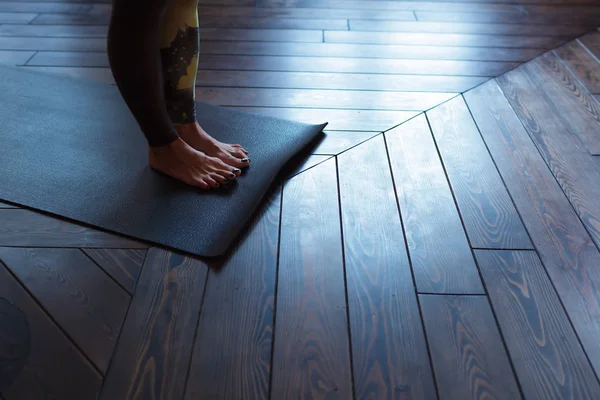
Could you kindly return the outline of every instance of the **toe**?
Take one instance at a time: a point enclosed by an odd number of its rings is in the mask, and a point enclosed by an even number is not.
[[[211,177],[208,177],[205,179],[209,185],[213,188],[217,188],[221,186],[220,185],[219,182],[218,182]]]
[[[227,184],[229,180],[222,175],[227,175],[225,174],[214,174],[210,176],[216,181],[223,185]]]
[[[232,156],[233,156],[237,158],[242,159],[246,158],[248,154],[246,153],[241,149],[235,149],[231,152]]]

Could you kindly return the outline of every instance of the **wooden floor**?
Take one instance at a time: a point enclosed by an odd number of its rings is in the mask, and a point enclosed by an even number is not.
[[[0,400],[243,399],[600,399],[600,31],[600,4],[595,0],[428,0],[200,0],[201,50],[197,100],[307,122],[329,121],[325,139],[282,185],[275,187],[229,256],[210,262],[80,226],[12,205],[0,203]],[[0,0],[0,62],[42,72],[113,82],[104,49],[110,8],[108,2],[41,0],[36,2]]]

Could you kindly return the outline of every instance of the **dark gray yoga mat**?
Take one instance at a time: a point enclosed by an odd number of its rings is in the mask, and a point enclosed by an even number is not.
[[[1,66],[0,72],[0,199],[19,204],[116,233],[203,256],[221,256],[242,231],[285,165],[318,137],[326,124],[316,125],[299,123],[198,103],[198,117],[204,129],[222,142],[242,144],[250,153],[251,165],[230,187],[207,192],[183,184],[150,169],[145,139],[115,86],[94,82],[31,72],[19,68]]]

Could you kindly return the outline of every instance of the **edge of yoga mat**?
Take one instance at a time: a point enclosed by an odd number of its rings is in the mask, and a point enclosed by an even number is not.
[[[4,92],[0,102],[0,143],[3,154],[0,158],[0,169],[9,172],[0,175],[0,199],[123,236],[205,257],[221,256],[226,253],[244,230],[285,167],[315,140],[327,124],[308,124],[197,102],[199,121],[205,130],[221,141],[241,143],[249,151],[252,162],[249,168],[227,188],[208,191],[193,188],[150,169],[147,159],[147,144],[136,122],[123,101],[116,86],[89,80],[23,70],[23,68],[0,66],[0,89]]]

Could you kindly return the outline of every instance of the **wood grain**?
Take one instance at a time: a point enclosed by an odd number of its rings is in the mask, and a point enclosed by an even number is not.
[[[303,162],[298,163],[295,167],[289,168],[289,172],[285,178],[289,179],[322,163],[330,159],[332,157],[329,155],[320,155],[312,154],[305,158]]]
[[[200,28],[229,28],[252,29],[287,29],[310,30],[348,30],[348,22],[344,19],[324,19],[326,18],[312,19],[257,17],[246,16],[242,17],[229,16],[214,17],[203,15],[199,22]],[[32,24],[49,25],[108,25],[110,21],[110,15],[94,13],[88,14],[74,14],[44,13],[34,20]]]
[[[228,258],[219,269],[210,269],[191,366],[185,398],[192,400],[201,398],[238,399],[268,399],[271,353],[273,338],[273,325],[281,196],[281,187],[277,186],[268,195],[268,201],[260,208],[245,234],[233,247]]]
[[[12,303],[27,320],[29,340],[29,346],[26,350],[27,361],[21,372],[11,384],[1,392],[5,400],[41,399],[92,400],[97,397],[101,383],[101,377],[75,347],[13,277],[0,261],[0,298]],[[3,335],[3,345],[7,344]]]
[[[146,250],[126,249],[83,249],[84,253],[89,257],[127,291],[132,294],[146,254]]]
[[[2,1],[0,4],[0,12],[14,12],[37,13],[87,13],[92,7],[90,4],[65,2],[59,1],[48,2],[42,1],[43,2],[27,1]]]
[[[373,74],[396,74],[399,70],[404,74],[429,75],[486,76],[496,76],[516,66],[517,63],[484,61],[423,60],[377,59],[363,59],[343,58],[339,57],[333,58],[320,57],[316,58],[283,56],[254,56],[232,55],[205,55],[199,59],[199,69],[206,70],[229,71],[264,71],[331,72]],[[40,51],[26,64],[33,66],[66,66],[109,67],[107,53],[85,52],[52,52]]]
[[[569,123],[572,131],[578,135],[591,154],[600,154],[600,105],[590,96],[576,79],[564,66],[554,54],[546,53],[529,63],[525,66],[531,79],[542,89],[555,106],[560,111],[560,115]]]
[[[529,249],[533,248],[517,212],[473,121],[462,97],[457,97],[427,112],[427,116],[449,179],[472,246],[476,248],[506,248]]]
[[[600,396],[600,386],[575,334],[538,257],[535,252],[478,250],[475,254],[481,269],[495,311],[523,390],[524,396],[529,399],[540,399],[593,398]]]
[[[428,109],[456,95],[452,93],[418,92],[374,92],[352,91],[290,89],[230,88],[208,87],[197,87],[196,92],[196,99],[201,102],[220,106],[253,107],[292,107],[346,109],[375,110],[394,110],[417,111]]]
[[[596,58],[600,58],[600,31],[595,30],[577,39],[577,41],[587,48]]]
[[[573,41],[555,50],[555,53],[569,69],[580,81],[590,93],[600,93],[600,62],[594,56],[590,55],[586,49],[577,42]]]
[[[461,2],[411,1],[385,0],[372,1],[370,0],[259,0],[259,6],[264,7],[296,7],[301,8],[308,7],[312,8],[343,9],[391,10],[429,11],[452,12],[493,12],[500,11],[518,14],[519,9],[509,4],[488,4]]]
[[[106,371],[124,319],[130,299],[129,295],[119,287],[101,270],[78,249],[39,249],[5,248],[0,247],[0,258],[5,264],[78,346],[92,361],[102,373]]]
[[[421,46],[405,45],[372,44],[324,43],[299,43],[228,41],[209,41],[202,39],[202,54],[273,55],[290,56],[329,57],[358,58],[397,59],[461,60],[472,61],[527,61],[541,53],[542,49],[496,48],[484,48],[470,47],[425,45]],[[3,41],[16,38],[0,38],[0,49]],[[63,40],[58,37],[53,40]]]
[[[114,79],[110,68],[79,67],[55,67],[33,66],[24,66],[21,68],[25,68],[31,71],[36,71],[43,74],[48,74],[71,77],[72,78],[83,79],[110,84],[114,84]]]
[[[430,399],[436,396],[407,253],[383,136],[378,136],[338,156],[339,178],[349,312],[356,397],[362,399],[390,399],[403,398]]]
[[[467,90],[489,79],[485,77],[422,75],[389,75],[342,73],[299,72],[259,71],[239,71],[201,70],[197,72],[196,86],[273,88],[355,90],[386,91],[450,92],[455,93]],[[93,71],[89,75],[96,75],[98,71]],[[79,68],[84,71],[90,68]],[[62,68],[60,67],[46,67],[50,68]],[[66,68],[76,68],[78,67],[62,67]]]
[[[315,154],[323,154],[336,155],[372,138],[376,135],[372,132],[342,131],[325,131],[323,140],[321,141],[313,152]]]
[[[318,123],[329,122],[327,128],[331,130],[350,130],[376,132],[380,132],[402,123],[418,114],[413,111],[360,110],[320,109],[279,108],[259,107],[235,107],[239,109],[260,114],[273,116],[300,122],[320,124]]]
[[[229,29],[207,28],[201,30],[200,34],[203,40],[239,41],[237,40],[255,41],[298,42],[322,42],[322,31],[318,30],[291,30],[279,29],[275,30],[265,29]],[[108,26],[104,25],[93,26],[71,25],[2,25],[0,28],[0,36],[61,37],[91,37],[104,38],[107,36]]]
[[[457,296],[419,295],[420,303],[426,329],[439,391],[441,399],[454,399],[458,400],[473,399],[521,399],[519,389],[487,298],[483,296]]]
[[[381,21],[349,20],[350,30],[355,31],[409,32],[446,33],[490,35],[540,36],[576,36],[585,33],[587,30],[577,25],[560,25],[518,24],[512,23],[508,24],[488,23],[450,22],[403,21]]]
[[[600,313],[600,270],[595,266],[600,265],[600,254],[553,175],[500,89],[493,80],[466,93],[465,98],[484,139],[535,246],[590,360],[596,371],[600,371],[600,344],[597,339],[600,334],[600,323],[597,317]]]
[[[463,46],[468,43],[468,47],[507,47],[512,48],[539,48],[550,49],[563,42],[567,38],[561,37],[537,36],[488,35],[436,33],[409,33],[387,32],[367,32],[345,31],[325,31],[325,42],[334,43],[379,44],[397,44],[430,45],[434,42],[436,46]],[[0,33],[3,31],[0,26]]]
[[[189,365],[207,271],[206,265],[202,262],[157,248],[151,248],[148,252],[123,328],[122,334],[111,363],[111,367],[106,377],[100,399],[145,399],[149,398],[180,399],[183,395],[187,371]]]
[[[526,69],[520,68],[498,79],[498,83],[530,135],[554,176],[582,221],[589,234],[596,244],[600,246],[600,188],[597,184],[600,178],[600,167],[587,152],[586,147],[571,130],[570,125],[560,118],[560,111],[553,106],[552,102],[532,80]]]
[[[427,293],[482,294],[483,289],[459,215],[432,137],[424,115],[420,115],[385,134],[398,198],[417,287],[418,291]]]
[[[75,247],[98,248],[147,248],[145,244],[83,226],[74,224],[39,213],[20,209],[0,209],[0,246],[39,247]]]
[[[31,51],[24,51],[0,50],[0,64],[11,65],[15,66],[18,65],[23,65],[36,53]],[[2,26],[9,26],[7,25],[1,25],[0,30]]]
[[[569,17],[568,22],[563,15],[522,13],[516,14],[513,12],[487,12],[483,13],[475,12],[452,12],[418,11],[414,13],[418,21],[424,21],[435,22],[486,23],[503,23],[512,24],[516,23],[529,25],[534,24],[554,25],[577,24],[580,26],[587,26],[588,29],[593,29],[597,21],[594,16],[590,16],[583,12],[578,12],[577,8],[571,7],[569,10]]]
[[[275,339],[274,340],[271,399],[311,398],[346,399],[352,398],[352,385],[349,350],[348,326],[343,272],[342,246],[335,163],[333,158],[293,178],[284,187],[282,208]]]
[[[85,51],[106,52],[106,39],[98,38],[57,37],[6,37],[0,37],[0,50],[16,50],[55,51]]]
[[[11,23],[20,24],[24,24],[28,23],[34,19],[38,14],[34,13],[20,13],[0,12],[0,23],[4,23],[13,24]]]

